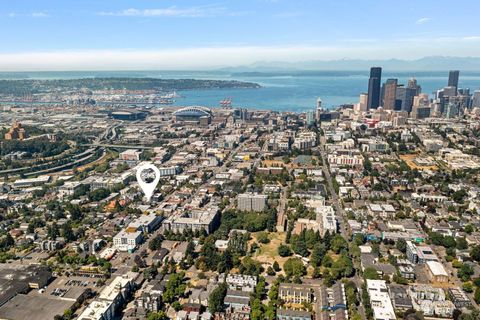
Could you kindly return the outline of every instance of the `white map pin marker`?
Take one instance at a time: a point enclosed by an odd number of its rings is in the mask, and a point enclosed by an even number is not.
[[[158,168],[154,165],[150,163],[148,163],[141,166],[137,169],[136,175],[137,181],[145,195],[147,202],[150,202],[151,198],[153,195],[156,187],[160,179],[160,172]]]

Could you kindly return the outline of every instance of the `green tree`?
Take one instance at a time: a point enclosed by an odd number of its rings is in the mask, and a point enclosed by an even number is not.
[[[76,237],[74,233],[70,224],[71,223],[65,223],[62,227],[61,232],[61,236],[65,238],[68,241],[72,241],[76,240]]]
[[[462,189],[457,191],[452,194],[452,198],[455,202],[459,203],[463,203],[463,201],[467,193],[465,189]]]
[[[292,245],[292,248],[295,253],[304,257],[307,257],[309,254],[305,239],[305,233],[303,232],[298,236],[294,237],[293,236],[291,241]]]
[[[47,235],[49,239],[54,240],[60,235],[60,232],[57,224],[54,222],[53,224],[48,226],[47,229]]]
[[[480,302],[480,287],[478,287],[475,289],[474,298],[475,301],[478,305]]]
[[[469,313],[462,313],[459,317],[458,319],[461,320],[479,320],[480,318],[480,311],[475,309],[476,310],[473,310]],[[455,318],[455,313],[454,316]]]
[[[243,259],[239,268],[239,269],[242,274],[253,275],[258,275],[262,272],[263,268],[262,269],[261,263],[247,256]]]
[[[220,283],[219,286],[212,291],[209,297],[208,304],[208,308],[211,313],[214,314],[214,313],[223,311],[224,303],[224,299],[226,295],[227,291],[227,287],[226,283]]]
[[[300,277],[306,274],[306,269],[301,259],[297,258],[289,258],[284,264],[283,268],[287,277],[296,276]]]
[[[282,257],[292,256],[292,252],[289,246],[288,245],[280,244],[278,248],[278,254]]]
[[[7,233],[5,236],[0,238],[0,249],[5,251],[9,249],[15,244],[15,240],[13,238],[10,234],[11,233]]]
[[[457,274],[458,277],[464,282],[470,280],[471,276],[474,274],[474,270],[473,267],[468,264],[464,263],[461,267]]]
[[[78,221],[82,219],[83,218],[83,214],[80,206],[69,203],[67,203],[65,207],[66,211],[68,211],[70,215],[70,219],[74,221]]]
[[[149,242],[148,247],[151,251],[155,251],[161,248],[161,243],[162,245],[163,238],[161,235],[157,235]]]
[[[322,265],[324,267],[328,268],[332,267],[333,263],[333,260],[331,256],[329,255],[325,255],[322,260],[321,266]]]
[[[405,240],[406,239],[398,239],[395,245],[396,245],[396,248],[403,253],[405,253],[407,248],[407,244]]]
[[[348,277],[352,276],[354,272],[353,263],[349,256],[345,253],[344,253],[332,264],[332,268],[331,272],[333,276],[337,279],[341,278],[342,277]]]
[[[332,238],[331,245],[331,250],[338,254],[341,250],[345,250],[348,248],[348,244],[346,240],[339,234],[337,234]]]
[[[257,240],[259,243],[266,244],[270,242],[270,240],[269,240],[267,232],[259,232],[257,235]]]
[[[365,240],[365,238],[363,234],[358,234],[360,233],[356,234],[355,234],[353,238],[353,242],[358,246],[360,246],[364,244]]]
[[[318,244],[314,246],[310,259],[311,262],[313,266],[317,267],[321,265],[323,259],[327,252],[327,249],[325,244],[323,243],[318,243]]]
[[[443,235],[437,232],[431,232],[428,234],[430,242],[434,244],[435,245],[443,245]]]
[[[459,237],[456,241],[456,245],[457,249],[462,250],[464,250],[468,248],[468,243],[464,237],[460,238]]]
[[[89,193],[89,199],[92,201],[99,201],[104,199],[110,195],[110,191],[107,189],[103,188],[99,188],[94,190]]]
[[[215,270],[218,265],[220,257],[215,246],[215,239],[212,234],[206,238],[204,243],[200,252],[200,255],[203,259],[206,265],[209,270]]]
[[[163,295],[163,301],[167,303],[171,303],[176,300],[176,298],[183,296],[187,287],[185,281],[185,275],[184,271],[179,273],[175,273],[170,275],[166,287],[165,291]]]
[[[174,310],[178,312],[179,311],[183,308],[182,307],[181,303],[177,300],[172,303],[172,308],[173,306]]]
[[[274,261],[273,266],[274,271],[279,272],[281,269],[277,261]]]
[[[158,273],[157,268],[153,267],[149,267],[151,268],[146,268],[144,271],[144,278],[148,280],[150,280],[154,278]]]
[[[65,320],[69,320],[73,318],[73,311],[71,309],[67,309],[64,311],[63,318]]]
[[[470,252],[470,255],[472,259],[478,262],[480,262],[480,246],[477,245],[473,247]]]
[[[452,236],[446,236],[443,238],[442,245],[446,248],[455,248],[456,246],[456,241],[454,237]]]
[[[379,277],[377,270],[371,267],[366,267],[364,271],[364,278],[367,279],[378,280],[380,279],[380,275]]]
[[[473,288],[474,288],[472,283],[470,282],[465,282],[464,284],[463,282],[462,288],[464,291],[469,293],[473,292]]]
[[[268,270],[266,271],[269,276],[274,276],[276,273],[274,269],[270,266],[266,269]]]
[[[168,318],[164,311],[161,311],[157,312],[152,312],[148,313],[147,318],[147,320],[168,320]]]
[[[475,230],[474,226],[472,224],[468,224],[464,227],[464,231],[468,234],[470,234],[474,232]]]

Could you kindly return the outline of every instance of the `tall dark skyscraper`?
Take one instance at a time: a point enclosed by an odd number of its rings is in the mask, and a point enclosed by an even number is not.
[[[449,72],[448,86],[450,87],[454,87],[458,90],[459,72],[458,70],[453,70]]]
[[[416,88],[412,88],[408,86],[406,87],[403,85],[397,85],[396,91],[396,95],[395,110],[399,110],[404,111],[411,112],[414,98],[417,94],[416,95],[417,90]]]
[[[382,69],[379,67],[372,67],[370,70],[370,76],[368,86],[368,92],[367,109],[375,109],[379,107],[380,105],[380,95],[381,77]]]

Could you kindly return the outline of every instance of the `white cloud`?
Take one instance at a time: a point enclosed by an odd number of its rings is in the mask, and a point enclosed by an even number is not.
[[[432,20],[430,19],[432,18],[427,17],[423,17],[419,19],[414,23],[419,24],[424,24]]]
[[[391,58],[406,59],[413,59],[440,54],[446,56],[475,56],[480,57],[480,46],[474,45],[473,41],[480,41],[480,36],[464,36],[456,38],[444,38],[440,41],[419,38],[402,41],[383,41],[378,44],[366,41],[362,43],[338,43],[334,45],[317,46],[297,45],[275,46],[250,46],[246,45],[205,47],[201,48],[174,48],[143,50],[79,50],[61,51],[0,53],[0,71],[76,70],[195,70],[219,68],[229,66],[246,65],[261,61],[275,61],[296,62],[318,60],[335,60],[340,58],[355,59],[387,59]]]
[[[456,43],[471,42],[475,42],[480,41],[480,36],[473,35],[469,36],[451,36],[429,37],[415,37],[401,38],[393,39],[390,41],[401,43],[409,43],[413,45],[417,43],[420,44],[425,44],[429,43],[433,46],[437,44],[447,44]]]
[[[49,14],[48,14],[44,12],[35,12],[31,13],[32,18],[33,17],[40,18],[45,17],[49,17]]]
[[[478,41],[480,40],[480,36],[465,36],[467,37],[463,37],[462,40],[467,41]]]
[[[193,7],[183,8],[179,8],[175,6],[166,8],[148,9],[141,9],[131,8],[118,11],[104,12],[99,12],[98,15],[109,16],[141,17],[188,17],[186,18],[204,17],[221,15],[226,13],[226,8],[222,7],[215,6]]]
[[[47,12],[43,11],[39,11],[37,12],[23,13],[11,12],[6,15],[11,18],[22,17],[42,18],[50,17],[50,16]]]

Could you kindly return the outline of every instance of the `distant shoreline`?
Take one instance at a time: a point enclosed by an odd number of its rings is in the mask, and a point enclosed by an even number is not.
[[[235,80],[225,80],[187,79],[175,79],[124,77],[94,77],[92,78],[62,79],[44,79],[40,80],[34,79],[18,79],[0,80],[0,94],[21,94],[25,92],[34,93],[43,93],[59,89],[66,90],[77,90],[81,89],[98,90],[103,90],[107,89],[114,90],[152,90],[160,92],[164,91],[183,90],[193,90],[212,89],[261,88],[259,84],[252,82],[247,82]]]
[[[136,82],[135,78],[143,78],[166,81],[166,79],[197,79],[199,84],[204,80],[229,81],[235,80],[236,85],[231,87],[225,86],[226,82],[222,82],[222,88],[211,85],[207,88],[198,87],[194,89],[185,89],[173,88],[163,89],[169,93],[176,91],[181,97],[175,100],[173,106],[179,106],[198,105],[212,107],[219,106],[224,99],[232,99],[232,107],[266,110],[302,112],[315,109],[317,99],[321,97],[324,107],[332,108],[345,104],[353,104],[359,102],[359,95],[367,91],[368,87],[368,71],[309,71],[305,72],[299,71],[265,72],[256,71],[254,74],[222,70],[213,71],[139,71],[125,72],[121,71],[113,72],[39,72],[14,74],[0,72],[0,78],[8,76],[31,77],[28,81],[38,78],[38,80],[54,80],[60,78],[68,80],[83,78],[85,82],[90,82],[96,78],[124,77]],[[422,88],[422,92],[431,95],[448,84],[448,72],[428,71],[415,72],[403,71],[398,72],[387,70],[382,75],[383,82],[389,78],[396,78],[400,84],[406,84],[410,78],[415,77]],[[465,72],[460,69],[459,87],[464,88],[470,88],[471,92],[480,89],[480,72]],[[16,95],[28,100],[31,91],[27,90]],[[238,83],[246,83],[255,84],[248,87],[238,87]],[[12,101],[12,96],[3,99]],[[72,92],[78,92],[79,87]],[[17,84],[21,82],[9,82]]]
[[[214,74],[226,76],[261,76],[284,75],[300,76],[317,75],[323,75],[327,76],[338,75],[369,75],[369,69],[362,69],[354,68],[350,70],[341,68],[337,69],[314,69],[292,68],[279,69],[275,68],[271,69],[266,68],[240,69],[234,68],[230,69],[194,70],[113,70],[104,71],[102,70],[72,71],[0,71],[0,80],[74,80],[104,78],[128,78],[137,79],[141,78],[150,79],[176,80],[178,78],[169,79],[165,77],[169,75],[185,74],[190,76],[196,74],[200,76]],[[447,75],[450,69],[440,70],[406,69],[392,69],[384,68],[384,74],[399,75],[411,74],[420,75]],[[459,69],[462,75],[480,75],[480,70],[465,68],[467,69]]]

